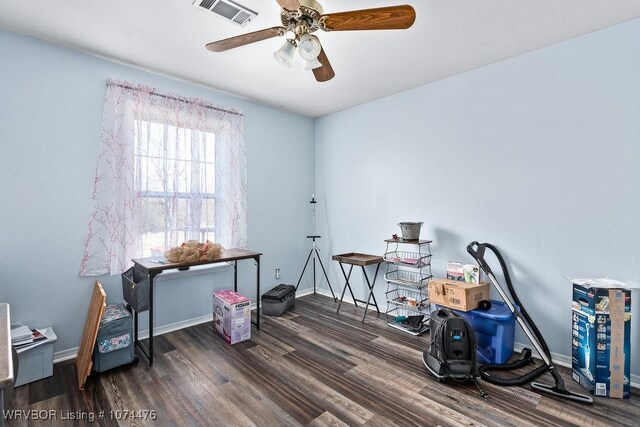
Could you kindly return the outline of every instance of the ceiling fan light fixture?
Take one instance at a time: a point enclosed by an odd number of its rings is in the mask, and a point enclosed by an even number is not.
[[[308,33],[306,33],[299,37],[298,46],[298,50],[300,55],[304,60],[308,61],[317,58],[320,53],[321,49],[321,45],[317,37]]]
[[[296,48],[303,60],[303,67],[307,70],[312,70],[317,82],[326,82],[333,78],[335,73],[319,40],[313,33],[319,30],[330,32],[373,30],[394,30],[410,28],[414,24],[416,16],[415,9],[409,5],[387,6],[325,14],[320,4],[315,0],[276,0],[281,7],[281,25],[223,39],[205,44],[208,51],[221,52],[291,33],[283,46],[273,54],[276,60],[287,67],[293,67]],[[206,8],[224,1],[232,3],[238,0],[192,0],[200,6]]]
[[[291,68],[293,64],[293,59],[296,47],[296,46],[292,40],[287,39],[280,49],[277,50],[273,55],[277,62],[287,67]]]
[[[316,58],[314,58],[310,60],[304,60],[303,63],[303,68],[306,72],[307,71],[322,67],[322,66],[321,62]]]

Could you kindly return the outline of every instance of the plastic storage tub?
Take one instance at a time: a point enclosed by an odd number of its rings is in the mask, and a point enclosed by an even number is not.
[[[18,372],[15,381],[15,388],[53,375],[53,348],[57,337],[53,329],[49,327],[50,328],[42,329],[42,333],[47,336],[48,340],[17,350],[19,362]]]
[[[452,309],[454,312],[467,320],[475,332],[477,355],[477,362],[483,364],[503,364],[510,358],[513,353],[514,341],[515,318],[505,303],[497,301],[491,301],[491,308],[487,310],[474,309],[466,312]]]

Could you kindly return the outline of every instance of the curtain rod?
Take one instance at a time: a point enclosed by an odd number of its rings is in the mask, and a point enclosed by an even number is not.
[[[190,103],[194,103],[190,98],[184,97],[175,96],[158,93],[152,88],[151,93],[152,95],[160,97],[167,99],[171,99],[184,102]],[[236,111],[230,110],[225,109],[202,103],[197,104],[210,109],[211,109],[241,116],[243,116],[243,114]],[[111,85],[121,87],[127,89],[135,90],[139,88],[133,86],[120,83],[112,81],[108,81],[106,85]]]

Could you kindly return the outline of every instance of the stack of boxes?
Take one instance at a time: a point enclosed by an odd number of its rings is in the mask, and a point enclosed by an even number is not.
[[[482,363],[498,364],[505,363],[511,356],[513,352],[514,341],[515,319],[509,308],[503,302],[491,301],[491,307],[487,309],[479,309],[480,301],[490,301],[490,283],[480,281],[480,271],[478,266],[474,264],[465,265],[450,261],[447,265],[447,279],[432,279],[429,283],[429,300],[439,306],[446,307],[452,309],[454,313],[465,319],[473,329],[475,335],[477,360]]]

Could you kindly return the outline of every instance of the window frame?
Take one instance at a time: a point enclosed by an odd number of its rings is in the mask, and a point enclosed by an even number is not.
[[[207,239],[215,241],[219,230],[220,218],[218,207],[221,203],[219,191],[220,184],[218,174],[216,173],[220,156],[218,140],[219,126],[213,126],[209,124],[203,129],[189,127],[179,121],[177,115],[173,114],[168,121],[159,108],[151,106],[134,117],[135,108],[132,101],[127,101],[127,106],[125,114],[131,123],[134,134],[132,136],[134,150],[133,154],[134,168],[134,185],[138,198],[150,200],[156,199],[161,200],[176,197],[180,199],[191,200],[193,194],[199,194],[200,200],[214,200],[214,210],[213,225],[201,226],[197,228],[197,237],[189,235],[189,227],[180,227],[172,228],[166,216],[163,217],[164,227],[145,231],[149,233],[164,233],[165,250],[169,249],[167,245],[169,233],[184,233],[185,240],[192,239],[203,241]],[[201,133],[201,137],[207,138],[206,134],[212,135],[214,139],[213,162],[203,161],[199,159],[202,148],[201,144],[207,141],[200,141],[196,152],[198,159],[180,160],[176,158],[170,159],[176,162],[184,161],[201,165],[213,164],[214,172],[213,192],[181,191],[156,191],[147,189],[143,190],[142,185],[140,159],[152,159],[156,156],[144,155],[140,152],[141,139],[137,132],[139,124],[136,122],[144,122],[139,126],[146,126],[146,123],[162,126],[166,138],[168,126],[176,128]],[[142,241],[145,232],[141,232],[136,238],[140,240],[138,255],[143,258],[153,254],[144,253]],[[161,148],[163,156],[163,167],[167,168],[168,150],[166,146]],[[193,175],[189,181],[193,183]],[[200,183],[200,176],[196,181]]]

